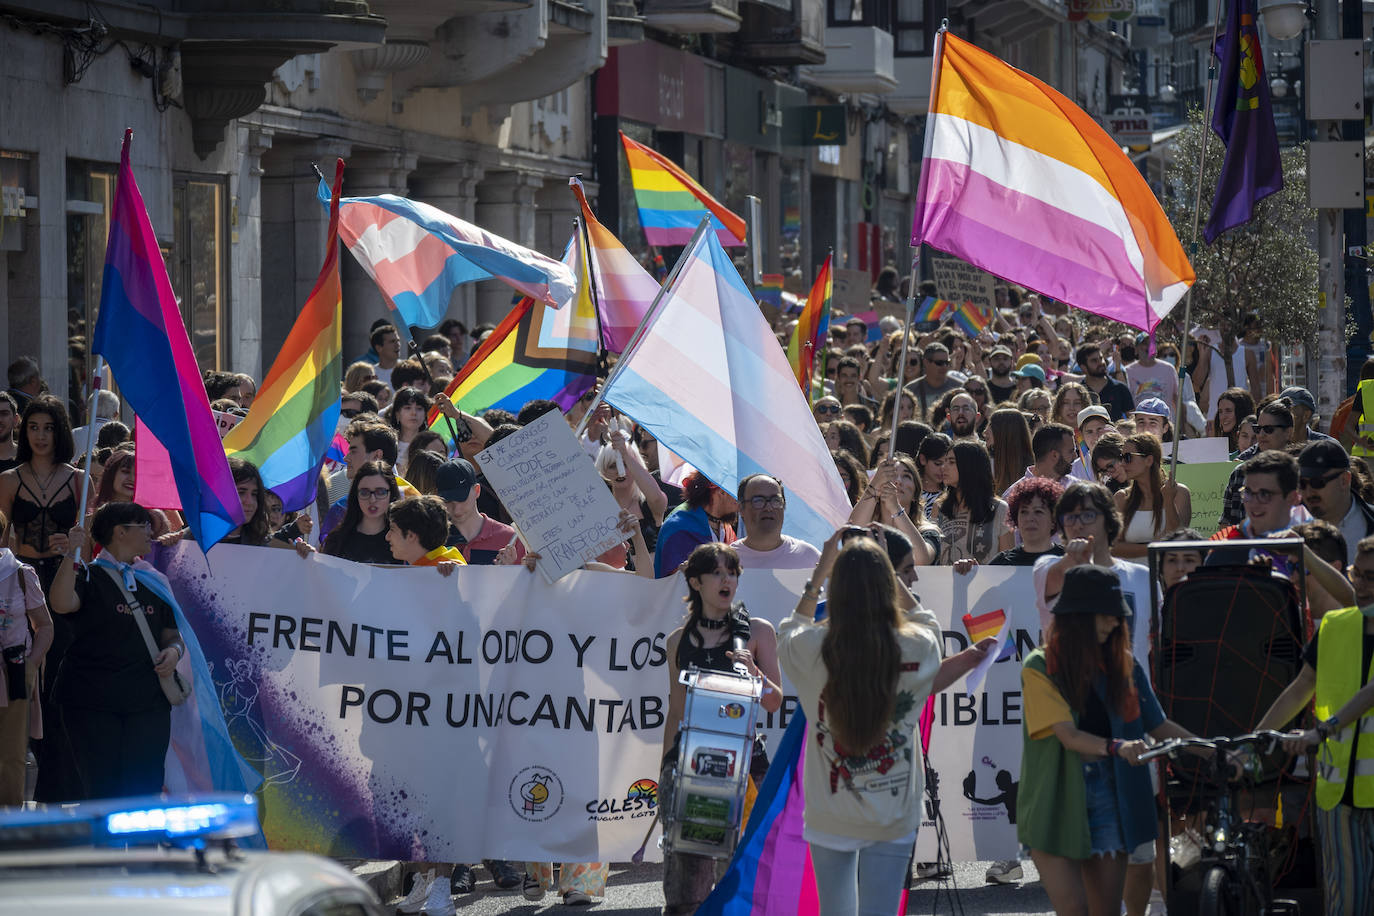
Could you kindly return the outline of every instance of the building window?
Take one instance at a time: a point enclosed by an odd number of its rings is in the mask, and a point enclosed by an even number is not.
[[[227,328],[228,310],[228,265],[226,187],[221,177],[177,175],[173,184],[173,244],[171,250],[164,252],[173,289],[176,295],[199,368],[203,371],[223,369],[225,353],[222,341]]]
[[[73,160],[68,162],[66,178],[68,313],[68,333],[73,352],[70,389],[74,396],[83,396],[94,366],[88,349],[99,306],[109,223],[116,183],[116,171],[114,166]],[[84,353],[84,360],[75,359],[77,350]]]
[[[894,43],[894,55],[899,56],[925,56],[930,53],[931,37],[926,26],[934,19],[928,7],[930,0],[895,0],[895,13],[893,25]]]
[[[863,22],[865,0],[827,0],[829,25],[843,25]],[[870,4],[877,0],[868,0]]]

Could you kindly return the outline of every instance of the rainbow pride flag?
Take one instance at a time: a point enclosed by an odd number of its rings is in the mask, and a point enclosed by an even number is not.
[[[913,322],[936,322],[940,321],[952,305],[950,301],[932,297],[926,297],[916,309],[913,318]]]
[[[253,462],[260,470],[264,486],[281,498],[285,512],[302,510],[315,499],[317,478],[334,440],[340,414],[342,301],[339,268],[339,203],[345,162],[339,158],[331,196],[330,217],[324,261],[314,287],[265,378],[247,416],[224,437],[223,444],[226,454]]]
[[[601,344],[608,352],[618,354],[623,352],[660,288],[660,282],[647,272],[634,256],[628,252],[618,238],[597,220],[587,201],[581,182],[575,177],[570,179],[570,188],[579,201],[590,247],[586,260],[595,282],[593,288],[597,296],[596,313],[600,323]],[[586,288],[586,277],[579,273],[577,282]]]
[[[785,279],[782,274],[761,274],[760,283],[755,292],[758,300],[772,305],[778,308],[782,308]]]
[[[1105,130],[1067,98],[1044,83],[943,30],[938,35],[924,151],[911,242],[943,250],[999,276],[1089,312],[1151,331],[1183,296],[1196,277],[1169,222],[1139,171]]]
[[[951,322],[958,327],[969,337],[976,337],[991,325],[993,318],[991,309],[976,305],[970,301],[952,304]]]
[[[1006,612],[1001,609],[974,616],[967,614],[963,615],[962,621],[971,643],[975,643],[988,637],[994,637],[999,635],[1006,621]]]
[[[130,165],[131,130],[126,129],[110,222],[98,317],[92,336],[91,351],[107,360],[125,401],[167,451],[183,513],[196,541],[205,551],[245,520],[196,360],[148,214]]]
[[[816,351],[823,346],[828,336],[833,295],[832,255],[828,255],[817,275],[788,346],[787,355],[788,361],[803,392],[811,393]]]
[[[592,300],[588,275],[588,261],[582,250],[581,233],[576,232],[563,260],[577,278],[577,291],[571,303],[558,310],[527,297],[519,301],[471,357],[445,391],[451,400],[465,411],[474,415],[492,407],[517,412],[529,400],[550,399],[566,411],[594,384],[599,344],[596,307]],[[436,406],[428,416],[428,427],[454,446],[448,424]]]
[[[625,151],[642,227],[649,245],[658,246],[687,245],[700,221],[709,211],[718,240],[727,248],[745,245],[746,221],[726,208],[677,165],[654,150],[631,139],[621,131],[620,135]]]

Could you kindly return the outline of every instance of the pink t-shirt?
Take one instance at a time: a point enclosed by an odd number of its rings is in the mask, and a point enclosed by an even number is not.
[[[0,648],[6,649],[21,645],[27,648],[31,646],[27,616],[29,609],[46,606],[41,586],[34,568],[21,564],[12,552],[4,548],[0,553],[0,610]],[[0,666],[0,708],[8,706],[8,685],[5,678],[3,666]]]
[[[741,565],[744,570],[781,569],[812,569],[819,559],[820,552],[811,544],[783,534],[781,546],[769,551],[757,551],[746,546],[743,540],[737,540],[731,545],[740,555]]]

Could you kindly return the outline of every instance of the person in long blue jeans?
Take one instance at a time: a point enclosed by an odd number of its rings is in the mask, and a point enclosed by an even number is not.
[[[810,845],[821,914],[891,914],[897,909],[922,812],[924,769],[917,730],[920,712],[940,676],[949,680],[963,672],[941,671],[941,631],[938,623],[899,582],[888,554],[866,530],[848,527],[837,532],[828,541],[792,615],[780,625],[778,651],[781,666],[794,685],[810,725],[805,754],[805,838]],[[828,578],[827,620],[815,621],[817,598]],[[965,672],[979,657],[971,652],[960,664]]]

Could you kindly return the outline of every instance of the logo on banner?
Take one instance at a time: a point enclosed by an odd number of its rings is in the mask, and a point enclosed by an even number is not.
[[[512,779],[509,792],[510,803],[515,813],[524,820],[538,822],[550,819],[560,810],[564,795],[563,786],[557,774],[550,769],[540,766],[531,766],[523,769]]]
[[[592,819],[599,821],[614,821],[655,815],[658,802],[658,785],[653,779],[642,778],[633,782],[622,797],[604,798],[586,802],[585,809]]]

